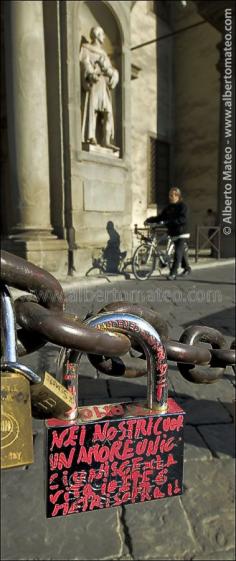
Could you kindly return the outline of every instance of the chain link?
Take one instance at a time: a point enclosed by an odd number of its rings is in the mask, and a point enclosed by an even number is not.
[[[168,331],[168,326],[164,319],[160,317],[150,310],[141,306],[137,306],[135,312],[157,329],[162,337],[166,350],[168,360],[176,362],[180,372],[185,379],[194,383],[212,383],[216,381],[224,375],[227,366],[235,365],[235,340],[231,344],[231,349],[227,348],[226,340],[220,332],[210,327],[204,326],[191,326],[184,330],[179,341],[170,340],[167,335]],[[122,360],[115,357],[111,359],[105,356],[92,355],[88,355],[91,364],[100,372],[114,376],[137,377],[145,374],[145,370],[133,369],[127,368]],[[99,313],[106,311],[123,312],[131,312],[132,306],[126,302],[114,303],[101,309]],[[207,348],[205,343],[211,344],[211,348]],[[142,353],[138,358],[146,358]],[[131,337],[131,344],[133,349],[134,347]],[[204,343],[202,346],[198,343]]]
[[[145,369],[131,369],[127,367],[119,356],[128,352],[138,351],[140,358],[145,358],[143,350],[131,334],[130,339],[123,334],[106,332],[88,326],[75,315],[66,313],[64,292],[60,284],[51,274],[21,258],[2,250],[1,255],[1,278],[5,284],[25,291],[31,294],[17,298],[14,302],[17,322],[20,327],[17,332],[17,343],[19,356],[30,353],[44,345],[49,341],[62,347],[88,353],[88,357],[92,365],[103,373],[115,376],[135,377],[145,374]],[[112,303],[102,308],[98,313],[111,312],[130,314],[140,317],[153,326],[161,338],[165,346],[168,360],[176,362],[180,373],[189,381],[196,383],[212,383],[223,376],[227,365],[235,365],[235,341],[231,342],[231,347],[227,348],[226,340],[220,332],[207,326],[191,326],[184,330],[178,342],[169,338],[168,324],[161,314],[143,306],[122,301]],[[206,343],[212,347],[206,347]]]
[[[44,345],[48,341],[69,348],[74,348],[86,352],[103,354],[105,351],[109,357],[125,354],[130,348],[130,341],[124,334],[104,333],[92,328],[86,327],[77,316],[69,316],[64,312],[65,302],[64,292],[60,284],[52,275],[22,258],[2,250],[1,255],[1,277],[3,282],[12,287],[30,292],[32,295],[19,297],[14,301],[17,322],[22,328],[19,341],[17,332],[17,343],[22,357],[23,351],[32,352]],[[32,331],[37,337],[32,336]],[[26,344],[27,337],[29,337],[28,343]]]

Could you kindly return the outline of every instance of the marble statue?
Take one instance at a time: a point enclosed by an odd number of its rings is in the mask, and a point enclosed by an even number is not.
[[[105,35],[103,30],[99,25],[91,29],[90,33],[91,43],[83,43],[80,53],[82,92],[82,142],[88,143],[95,146],[98,145],[114,150],[119,150],[112,142],[114,138],[114,123],[111,94],[111,90],[115,88],[119,80],[119,72],[112,66],[111,62],[102,45],[103,45]]]

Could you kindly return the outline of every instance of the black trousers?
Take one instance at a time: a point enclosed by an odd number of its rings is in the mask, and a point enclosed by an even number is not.
[[[187,250],[188,252],[188,247],[185,238],[181,238],[175,241],[174,240],[175,250],[174,259],[172,267],[170,273],[176,275],[178,270],[178,269],[181,265],[183,269],[190,269],[190,265],[189,264]]]

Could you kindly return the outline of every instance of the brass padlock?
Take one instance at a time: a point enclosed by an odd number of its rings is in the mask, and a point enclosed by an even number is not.
[[[43,419],[53,417],[64,418],[68,418],[67,413],[73,411],[72,418],[77,417],[77,412],[73,410],[74,400],[73,395],[57,380],[50,374],[46,371],[41,377],[30,369],[24,365],[20,365],[17,363],[3,362],[1,366],[2,372],[8,372],[15,373],[20,372],[31,382],[30,387],[32,414],[32,416],[36,418]]]
[[[174,400],[168,397],[166,353],[159,336],[152,326],[142,319],[131,314],[105,313],[87,321],[90,326],[124,333],[135,338],[143,348],[147,359],[147,400],[138,403],[130,402],[79,407],[76,421],[61,421],[54,419],[46,421],[47,433],[47,518],[72,514],[180,495],[182,491],[183,461],[183,435],[184,413]]]
[[[74,401],[73,395],[57,380],[53,376],[45,371],[39,384],[32,384],[31,387],[32,413],[34,417],[39,418],[59,417],[68,418],[66,413],[70,412],[73,407]]]
[[[9,360],[2,359],[1,364],[1,371],[7,373],[23,374],[31,383],[30,386],[31,402],[32,414],[34,417],[43,419],[51,417],[55,417],[68,418],[67,413],[70,412],[74,404],[74,398],[70,391],[55,378],[47,372],[44,372],[42,376],[34,372],[28,367],[8,358]],[[76,417],[76,412],[73,408],[72,418]]]
[[[3,352],[6,369],[1,375],[1,469],[17,467],[32,464],[34,460],[33,453],[33,439],[32,428],[30,387],[29,381],[21,373],[21,366],[17,363],[15,327],[15,320],[13,308],[10,295],[6,286],[1,283],[2,323],[3,339]],[[10,364],[17,364],[17,373],[11,373],[7,368],[8,360]]]

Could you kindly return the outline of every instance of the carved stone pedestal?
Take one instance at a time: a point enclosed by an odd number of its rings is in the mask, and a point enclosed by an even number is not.
[[[33,239],[19,239],[9,236],[10,237],[2,241],[2,249],[24,258],[38,266],[47,270],[48,272],[66,275],[68,270],[68,245],[66,241],[58,239],[54,236],[42,237],[40,234]]]
[[[82,144],[82,149],[92,153],[95,154],[111,157],[120,157],[120,151],[119,149],[115,149],[103,147],[99,145],[95,145],[85,142],[83,143]]]

